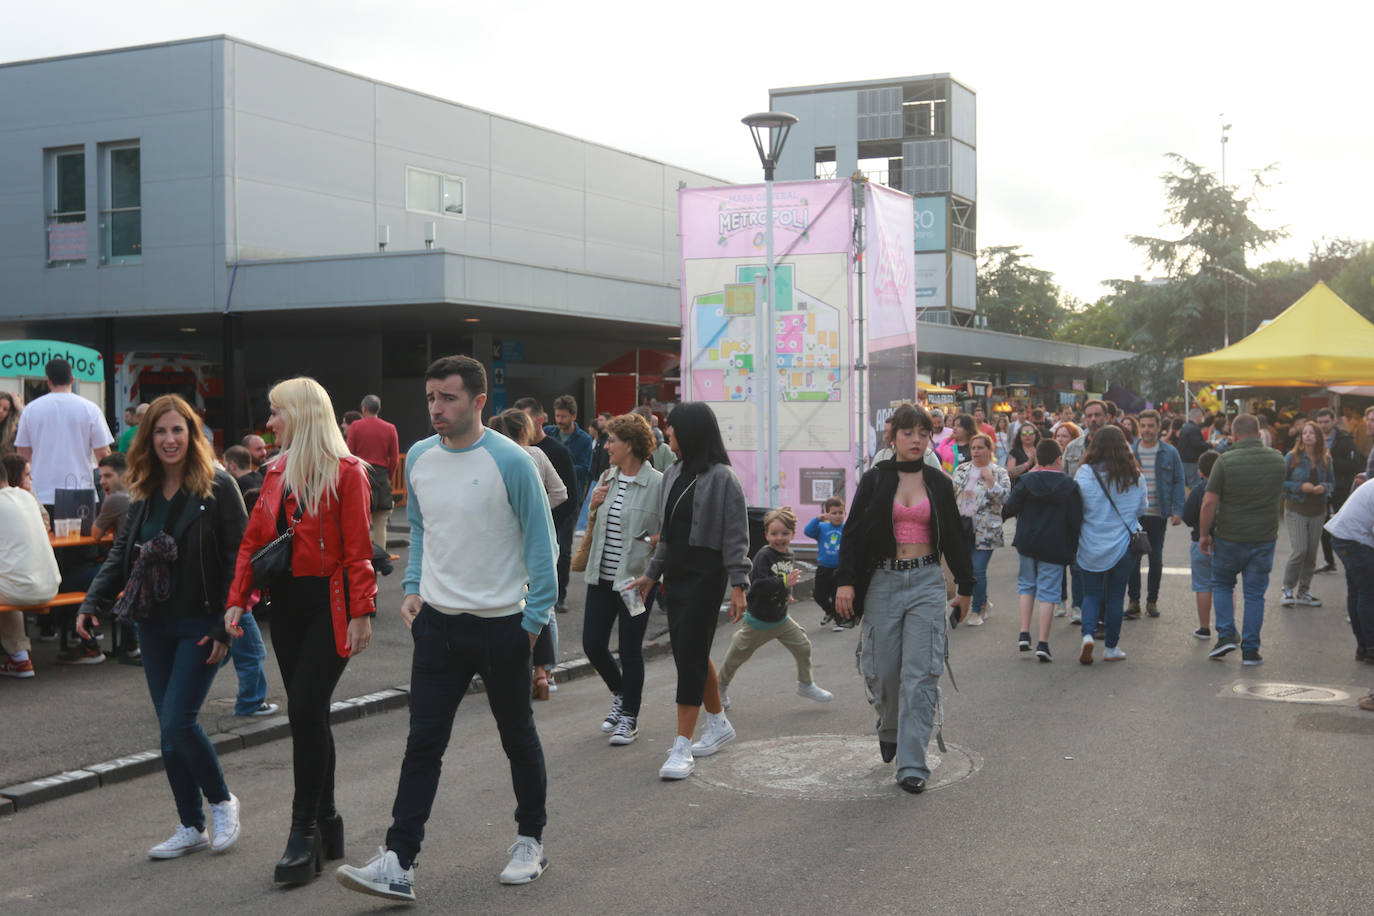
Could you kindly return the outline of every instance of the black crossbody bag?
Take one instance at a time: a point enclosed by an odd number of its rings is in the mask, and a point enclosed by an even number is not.
[[[279,533],[275,539],[252,554],[250,558],[250,563],[253,573],[254,586],[259,589],[268,588],[292,574],[292,545],[295,525],[301,520],[303,509],[299,502],[294,518],[288,523],[285,516],[285,490],[279,510],[277,526]]]
[[[1130,536],[1128,549],[1134,556],[1141,556],[1148,555],[1150,551],[1150,543],[1148,535],[1143,528],[1131,529],[1116,507],[1109,490],[1096,470],[1090,466],[1091,471],[1108,499],[1114,511],[1127,529]]]

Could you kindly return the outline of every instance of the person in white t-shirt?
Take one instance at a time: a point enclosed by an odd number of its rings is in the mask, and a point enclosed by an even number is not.
[[[18,452],[31,462],[37,499],[48,508],[55,503],[54,491],[60,488],[93,489],[93,470],[98,460],[108,454],[113,439],[105,419],[95,404],[73,393],[73,378],[71,366],[65,359],[54,358],[44,366],[50,392],[33,400],[21,415],[15,445]]]
[[[36,499],[25,490],[8,485],[5,475],[0,474],[0,603],[22,606],[40,605],[51,600],[58,592],[60,575]],[[30,643],[25,631],[22,611],[0,612],[0,638],[6,654],[0,656],[0,676],[27,678],[35,676],[29,655]]]

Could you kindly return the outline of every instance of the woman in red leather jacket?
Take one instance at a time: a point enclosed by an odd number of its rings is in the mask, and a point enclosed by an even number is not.
[[[294,795],[287,848],[275,871],[276,882],[295,884],[309,882],[320,872],[322,856],[334,859],[344,856],[343,824],[334,801],[335,752],[329,721],[330,697],[349,659],[369,646],[377,590],[370,535],[371,488],[364,463],[350,454],[338,428],[328,393],[313,379],[302,377],[280,382],[269,391],[270,415],[267,425],[285,452],[270,465],[239,549],[225,617],[226,628],[234,634],[254,585],[251,556],[291,527],[291,575],[268,586],[273,610],[271,639],[287,693],[293,748]]]

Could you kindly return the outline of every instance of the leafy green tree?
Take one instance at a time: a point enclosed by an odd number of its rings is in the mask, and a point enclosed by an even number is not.
[[[988,329],[1041,338],[1051,338],[1065,310],[1060,302],[1061,290],[1053,283],[1053,273],[1030,265],[1030,256],[1022,251],[1019,245],[990,247],[980,250],[977,283],[978,310],[986,319]]]
[[[1368,319],[1374,320],[1374,246],[1367,242],[1344,239],[1336,239],[1323,245],[1314,244],[1308,265],[1316,278],[1324,280],[1346,302]]]

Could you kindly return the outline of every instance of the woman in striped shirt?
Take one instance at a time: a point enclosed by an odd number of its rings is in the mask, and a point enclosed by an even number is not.
[[[611,466],[591,494],[590,507],[597,513],[585,575],[588,584],[582,648],[612,694],[611,709],[600,726],[612,745],[628,745],[635,739],[645,671],[642,644],[655,592],[650,591],[641,606],[628,607],[618,586],[644,575],[660,528],[660,495],[662,475],[648,462],[657,446],[650,426],[641,416],[630,414],[612,418],[606,425],[606,450]],[[609,650],[611,627],[619,622],[619,665]]]

